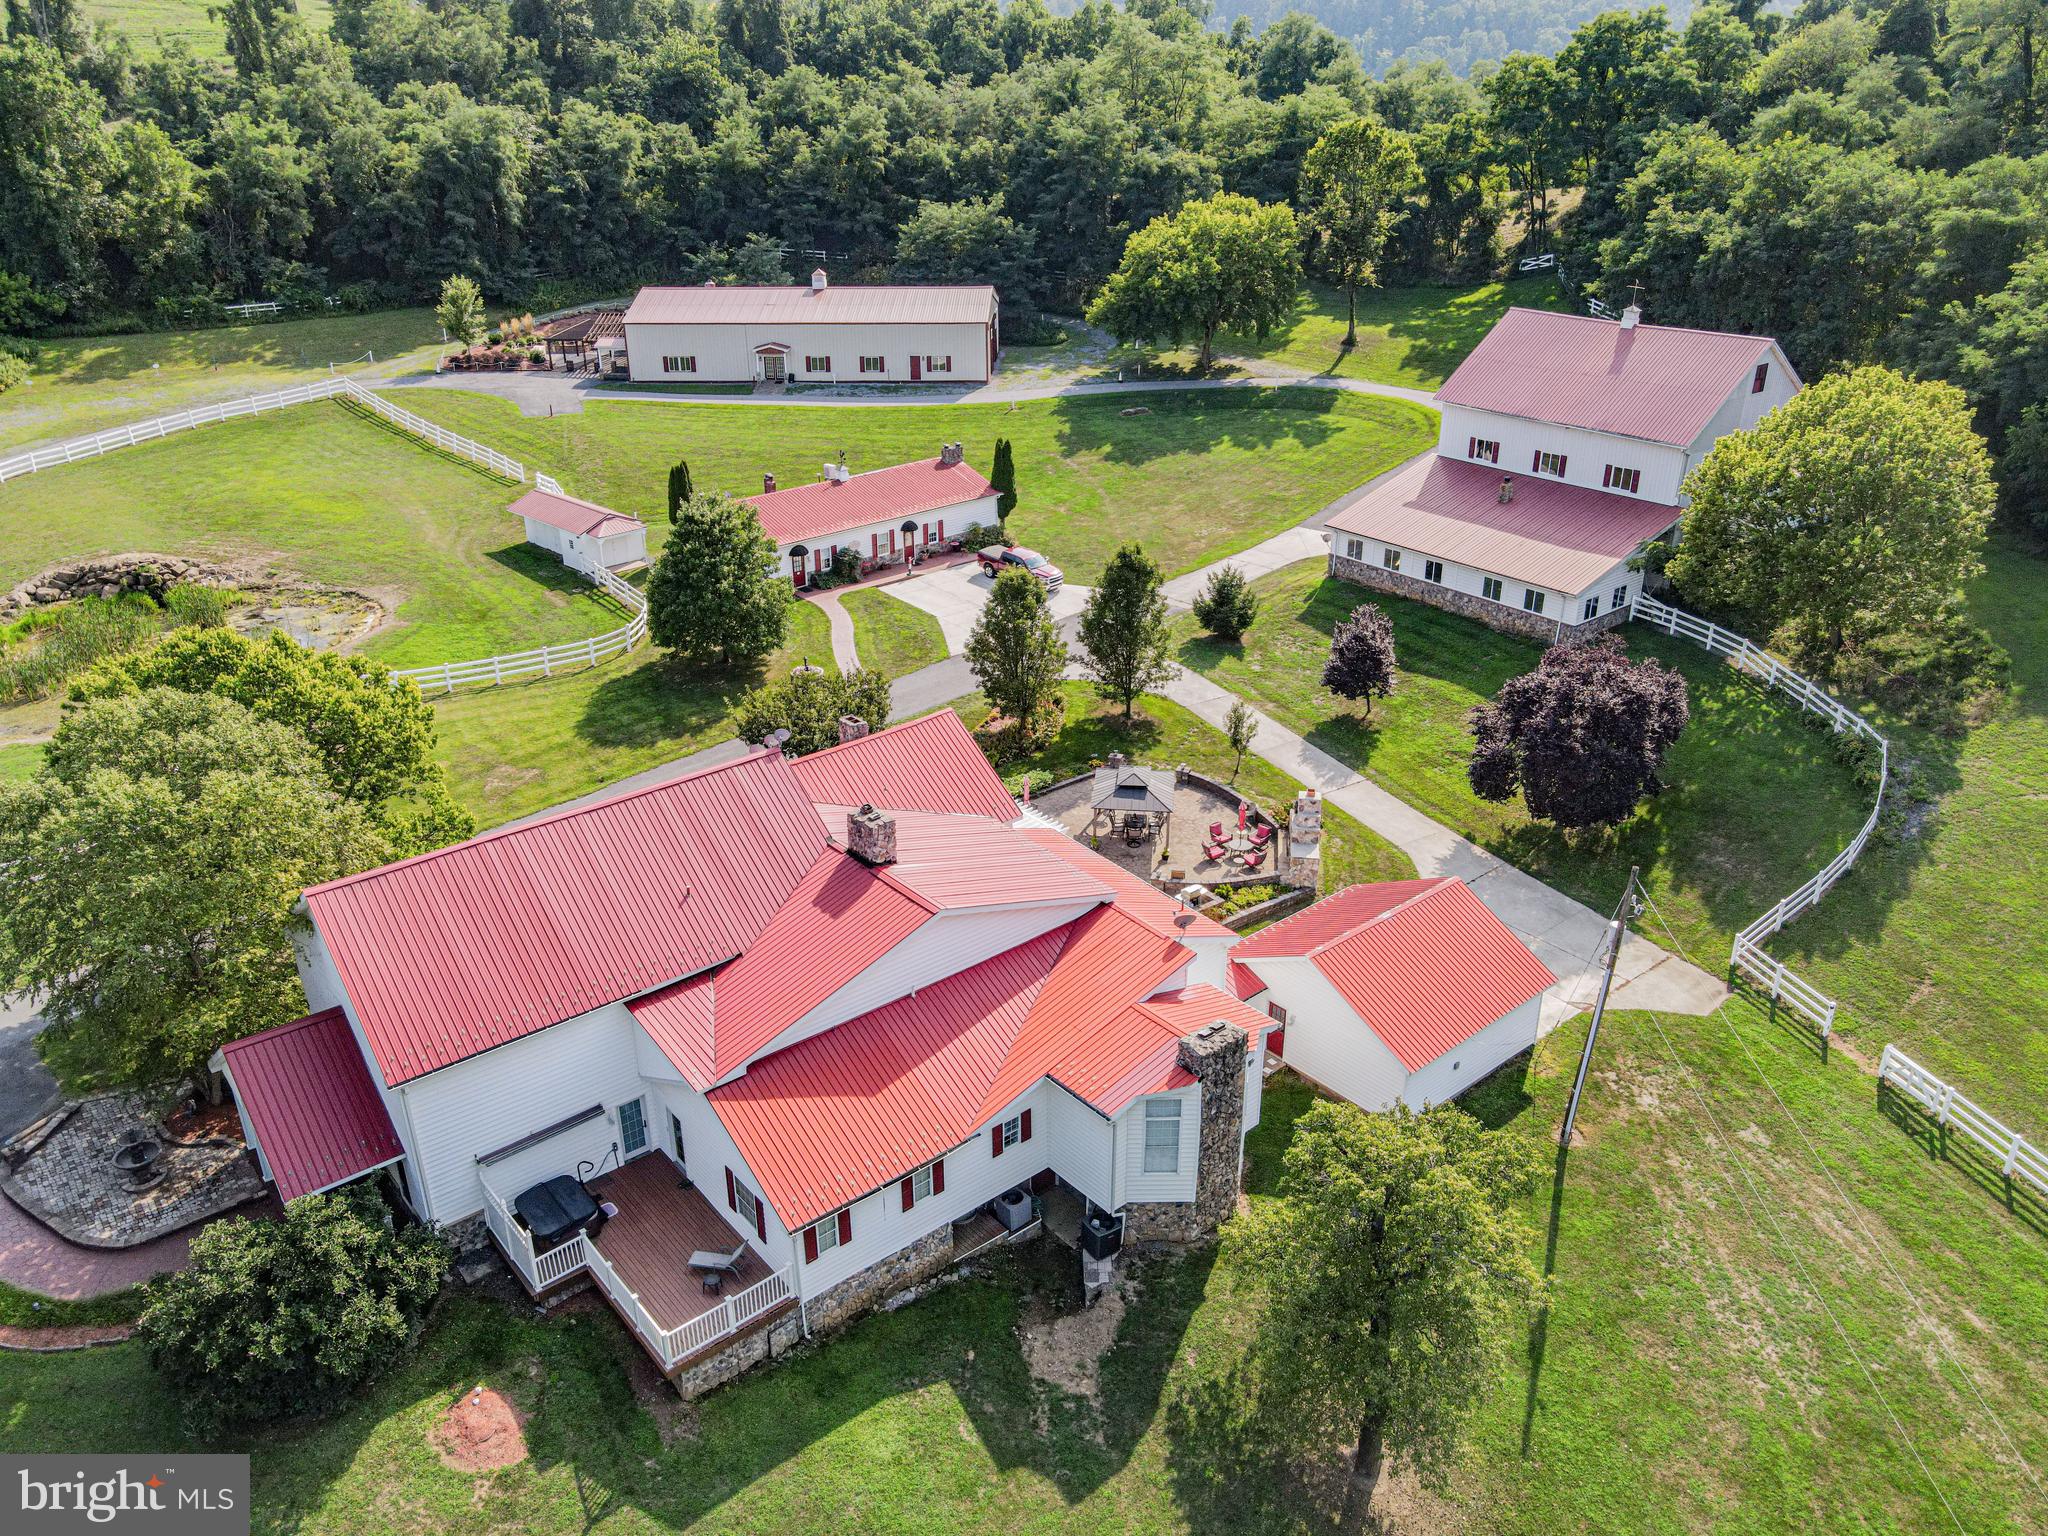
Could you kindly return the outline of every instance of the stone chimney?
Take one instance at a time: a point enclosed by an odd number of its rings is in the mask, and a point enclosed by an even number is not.
[[[815,269],[810,277],[810,289],[815,293],[823,292],[828,287],[828,279],[826,271],[821,267]]]
[[[893,815],[864,803],[848,820],[848,851],[867,864],[877,866],[893,863],[896,857],[897,833]]]
[[[1512,501],[1514,493],[1512,476],[1504,474],[1497,495],[1498,504],[1506,505]]]
[[[962,444],[958,442],[942,444],[939,461],[940,467],[950,467],[962,463],[964,455]]]
[[[1234,1211],[1241,1182],[1241,1149],[1248,1037],[1241,1027],[1220,1020],[1182,1038],[1177,1050],[1178,1064],[1198,1080],[1200,1095],[1200,1134],[1192,1224],[1195,1236],[1211,1233]]]
[[[773,473],[763,473],[763,493],[773,493],[776,489],[776,479]]]
[[[1323,833],[1323,805],[1314,789],[1302,789],[1293,803],[1288,824],[1287,878],[1294,886],[1315,889],[1320,885],[1320,856]]]
[[[1121,769],[1127,761],[1125,754],[1120,751],[1112,751],[1106,759],[1107,765],[1112,768]]]
[[[838,718],[838,740],[842,745],[866,736],[870,733],[870,727],[866,721],[857,716],[848,715]]]

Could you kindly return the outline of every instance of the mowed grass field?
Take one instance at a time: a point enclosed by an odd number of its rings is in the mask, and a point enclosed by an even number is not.
[[[570,491],[650,520],[650,548],[665,534],[666,472],[679,459],[689,462],[698,489],[757,494],[768,472],[784,487],[817,481],[823,464],[843,454],[855,473],[936,455],[944,442],[962,441],[968,462],[986,473],[998,435],[1014,444],[1021,502],[1007,524],[1012,538],[1045,551],[1077,583],[1092,584],[1121,542],[1137,539],[1168,574],[1189,570],[1276,533],[1432,444],[1434,413],[1405,402],[1304,387],[1099,396],[983,405],[804,406],[589,400],[579,414],[524,418],[509,401],[472,392],[435,389],[394,390],[393,397],[425,417],[497,447],[558,477]]]
[[[1642,864],[1645,881],[1683,944],[1710,970],[1722,967],[1735,930],[1833,856],[1858,828],[1870,804],[1832,755],[1829,738],[1805,728],[1793,707],[1778,704],[1697,647],[1630,624],[1622,633],[1633,656],[1652,656],[1686,675],[1692,722],[1667,760],[1666,787],[1617,832],[1568,834],[1529,819],[1518,798],[1498,805],[1477,799],[1468,785],[1469,711],[1538,663],[1541,648],[1420,603],[1379,595],[1330,577],[1323,562],[1308,560],[1255,582],[1263,606],[1243,642],[1225,643],[1203,634],[1191,614],[1174,621],[1180,661],[1246,698],[1416,808],[1598,910],[1611,910],[1632,864]],[[1399,675],[1393,696],[1374,702],[1370,715],[1320,685],[1333,627],[1367,600],[1378,603],[1393,621]]]
[[[363,368],[370,352],[380,364],[418,354],[424,360],[438,345],[439,331],[428,308],[416,308],[359,315],[340,315],[199,330],[39,340],[29,382],[0,396],[0,458],[20,448],[84,435],[205,404],[274,391],[328,376],[330,363]],[[203,19],[204,4],[191,7]]]
[[[934,616],[890,594],[886,588],[864,587],[846,590],[840,599],[853,624],[856,648],[863,667],[897,677],[944,659],[948,653],[942,629]]]
[[[226,34],[223,22],[212,14],[214,0],[84,0],[81,9],[88,19],[106,24],[121,34],[145,57],[160,51],[162,45],[179,41],[201,56],[224,55]],[[297,13],[315,32],[324,32],[330,23],[331,0],[296,0]]]
[[[1580,1122],[1584,1141],[1560,1167],[1550,1151],[1584,1026],[1565,1027],[1472,1093],[1471,1110],[1540,1150],[1544,1175],[1524,1202],[1533,1255],[1550,1275],[1549,1303],[1488,1393],[1471,1443],[1439,1495],[1398,1471],[1381,1496],[1382,1533],[1578,1533],[2038,1533],[2046,1528],[2035,1479],[2048,1449],[2048,1267],[2040,1229],[2000,1209],[1894,1125],[1862,1076],[1839,1056],[1828,1066],[1750,1005],[1714,1019],[1612,1014]],[[306,1536],[617,1532],[1284,1533],[1342,1529],[1329,1456],[1291,1467],[1262,1460],[1259,1428],[1187,1413],[1195,1389],[1225,1373],[1259,1316],[1259,1290],[1228,1227],[1221,1243],[1178,1258],[1133,1261],[1133,1295],[1102,1341],[1054,1341],[1054,1352],[1087,1365],[1066,1387],[1035,1376],[1023,1343],[1072,1307],[1072,1255],[1043,1244],[892,1313],[872,1316],[684,1410],[660,1394],[609,1312],[575,1306],[543,1319],[458,1292],[440,1308],[418,1353],[325,1423],[264,1433],[252,1450],[255,1531]],[[0,1450],[192,1447],[137,1344],[70,1355],[0,1354]],[[482,1476],[446,1467],[428,1438],[446,1406],[479,1382],[503,1390],[527,1412],[528,1461]],[[1267,1082],[1262,1122],[1247,1148],[1248,1199],[1270,1200],[1292,1125],[1312,1096],[1285,1073]]]

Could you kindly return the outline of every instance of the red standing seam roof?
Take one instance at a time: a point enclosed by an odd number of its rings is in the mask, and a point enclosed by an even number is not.
[[[1057,857],[1007,824],[986,817],[898,810],[891,812],[897,827],[897,860],[883,870],[885,877],[939,910],[1071,901],[1094,902],[1111,899],[1112,889],[1090,871]],[[819,811],[835,841],[845,846],[850,807],[820,806]]]
[[[1441,878],[1349,887],[1251,937],[1232,956],[1257,970],[1260,959],[1306,959],[1315,965],[1350,1007],[1411,1073],[1420,1069],[1557,983],[1557,978],[1496,918],[1461,879]]]
[[[995,487],[966,463],[945,464],[935,458],[855,474],[843,481],[824,481],[765,492],[745,498],[757,511],[764,531],[777,546],[896,518],[922,519],[922,515],[996,495]]]
[[[404,1152],[343,1010],[332,1008],[224,1045],[222,1056],[238,1102],[261,1149],[280,1197],[287,1202],[334,1186],[398,1159]]]
[[[1680,508],[1655,501],[1568,484],[1532,474],[1512,474],[1513,499],[1499,503],[1501,469],[1431,454],[1329,518],[1328,527],[1570,595],[1579,594],[1680,519]]]
[[[536,520],[573,534],[603,536],[645,528],[642,520],[589,501],[536,489],[528,491],[513,503],[510,510],[513,514]]]
[[[1733,393],[1746,388],[1755,363],[1766,360],[1775,344],[1773,338],[1642,324],[1629,328],[1611,320],[1515,307],[1508,310],[1437,392],[1437,402],[1685,447],[1692,444]]]
[[[1041,826],[1024,826],[1017,829],[1020,835],[1098,878],[1114,891],[1117,909],[1162,936],[1179,939],[1236,939],[1235,933],[1214,919],[1191,911],[1174,898],[1119,865],[1103,857],[1063,832]]]
[[[1220,1021],[1242,1027],[1252,1045],[1274,1021],[1213,986],[1197,984],[1132,1005],[1083,1042],[1050,1076],[1106,1116],[1114,1116],[1139,1096],[1188,1086],[1197,1080],[1178,1063],[1179,1040]]]
[[[647,992],[731,959],[757,940],[826,848],[825,830],[786,759],[761,754],[309,889],[304,897],[388,1086],[401,1083],[612,1002]]]
[[[722,324],[745,325],[808,324],[986,324],[995,314],[997,290],[989,285],[830,285],[818,290],[806,285],[702,285],[692,286],[649,286],[641,288],[623,316],[623,324]]]
[[[869,803],[893,809],[984,816],[1008,824],[1017,818],[1016,804],[963,723],[950,709],[940,711],[795,760],[795,778],[812,803],[819,806],[857,806]]]

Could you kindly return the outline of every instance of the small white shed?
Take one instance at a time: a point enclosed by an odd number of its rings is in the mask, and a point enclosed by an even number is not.
[[[1398,1100],[1415,1109],[1450,1100],[1535,1042],[1541,997],[1558,980],[1459,878],[1439,878],[1350,886],[1247,939],[1232,950],[1239,995],[1284,1026],[1268,1037],[1268,1051],[1312,1081],[1368,1110],[1387,1109]]]
[[[555,553],[566,565],[583,570],[603,569],[618,572],[647,563],[646,525],[639,519],[554,490],[536,488],[523,494],[510,509],[524,520],[526,541]]]

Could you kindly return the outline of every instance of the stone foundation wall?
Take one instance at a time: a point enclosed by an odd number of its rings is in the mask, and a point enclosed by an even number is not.
[[[458,1254],[478,1247],[492,1245],[492,1240],[485,1214],[481,1211],[437,1227],[438,1235]]]
[[[732,1380],[757,1365],[781,1357],[802,1341],[802,1326],[799,1314],[794,1310],[765,1327],[744,1335],[677,1373],[672,1379],[680,1396],[690,1401]]]
[[[950,1223],[837,1284],[808,1302],[807,1311],[813,1332],[833,1328],[895,1294],[916,1285],[949,1266],[954,1252]]]
[[[1125,1243],[1142,1244],[1159,1243],[1190,1244],[1204,1235],[1197,1218],[1195,1204],[1188,1202],[1132,1202],[1123,1207]]]
[[[1360,586],[1397,595],[1466,616],[1496,630],[1547,645],[1580,643],[1627,620],[1630,609],[1615,609],[1583,623],[1565,622],[1560,630],[1557,614],[1540,615],[1344,556],[1333,551],[1328,558],[1331,575]]]

